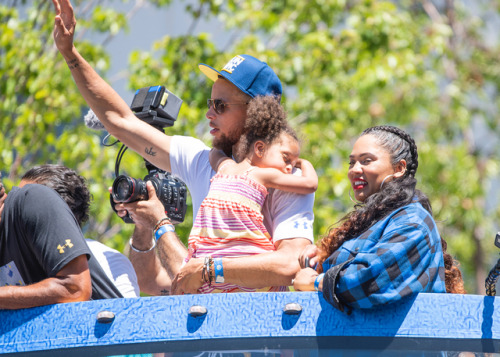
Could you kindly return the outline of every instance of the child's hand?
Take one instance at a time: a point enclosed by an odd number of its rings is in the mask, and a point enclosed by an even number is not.
[[[308,160],[300,158],[298,158],[295,165],[296,168],[303,169],[303,166],[308,165],[310,165],[312,168],[312,165]]]
[[[209,157],[209,161],[211,165],[213,170],[217,172],[221,162],[229,157],[221,150],[219,149],[213,148],[210,150]]]
[[[300,168],[302,172],[302,176],[306,179],[306,182],[304,182],[304,187],[307,187],[311,193],[316,191],[318,184],[318,177],[315,170],[313,166],[308,160],[298,158],[297,163],[296,162],[295,167]]]
[[[221,157],[222,156],[227,157],[224,152],[221,149],[213,148],[210,150],[209,157],[210,161],[213,159],[217,159]]]

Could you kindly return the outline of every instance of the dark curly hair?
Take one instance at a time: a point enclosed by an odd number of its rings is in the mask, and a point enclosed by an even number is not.
[[[391,126],[375,126],[365,130],[360,136],[371,135],[375,137],[378,144],[390,154],[393,166],[397,164],[402,160],[406,161],[406,172],[402,176],[384,184],[380,190],[366,198],[364,202],[355,206],[355,210],[345,216],[341,221],[341,226],[331,228],[326,236],[321,240],[319,257],[321,263],[341,246],[344,242],[357,237],[378,221],[396,209],[412,202],[415,197],[432,216],[432,210],[430,202],[426,195],[416,188],[417,181],[415,177],[418,166],[418,156],[417,147],[412,137],[401,129]],[[445,269],[445,283],[447,292],[456,293],[465,293],[462,276],[456,262],[447,251],[447,242],[441,237]]]
[[[266,144],[270,144],[280,138],[281,134],[285,133],[297,141],[298,141],[297,135],[287,122],[287,116],[285,111],[275,96],[257,96],[250,101],[248,106],[246,119],[244,128],[244,132],[240,140],[238,156],[245,157],[250,152],[253,144],[258,140],[262,141]]]
[[[91,197],[90,193],[86,184],[86,179],[67,167],[62,165],[57,165],[47,164],[34,167],[28,171],[22,176],[22,180],[28,181],[46,186],[56,191],[68,205],[80,226],[88,220]]]

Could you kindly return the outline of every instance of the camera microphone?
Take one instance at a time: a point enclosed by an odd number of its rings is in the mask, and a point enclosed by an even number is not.
[[[84,116],[84,121],[86,126],[91,129],[96,130],[105,131],[107,130],[96,115],[95,114],[92,109],[89,109],[88,113]]]

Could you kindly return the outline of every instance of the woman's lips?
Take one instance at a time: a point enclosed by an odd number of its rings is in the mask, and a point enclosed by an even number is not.
[[[360,180],[356,180],[352,182],[352,186],[354,190],[359,190],[363,188],[367,184],[366,181]]]

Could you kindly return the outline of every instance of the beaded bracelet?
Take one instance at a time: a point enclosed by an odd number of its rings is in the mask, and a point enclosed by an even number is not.
[[[168,224],[173,225],[168,217],[161,218],[163,219],[158,220],[154,227],[153,232],[155,232],[161,226],[165,224]]]
[[[153,238],[152,240],[153,244],[152,247],[146,250],[140,250],[134,247],[132,243],[132,238],[130,238],[129,243],[130,246],[133,251],[140,253],[147,253],[153,250],[156,246],[156,242]]]
[[[319,285],[322,280],[323,280],[325,273],[323,273],[319,274],[315,279],[314,284],[314,289],[317,291],[319,291]]]

